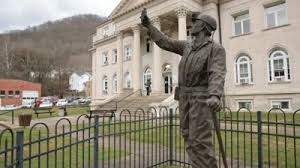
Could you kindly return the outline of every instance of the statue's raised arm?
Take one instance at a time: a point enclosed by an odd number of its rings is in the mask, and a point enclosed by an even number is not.
[[[161,48],[168,51],[173,52],[182,56],[183,54],[183,52],[187,44],[187,42],[185,41],[181,41],[172,39],[168,37],[161,32],[154,26],[152,25],[150,20],[147,14],[147,10],[145,9],[144,9],[141,14],[141,22],[144,27],[148,29],[148,33],[152,40]]]

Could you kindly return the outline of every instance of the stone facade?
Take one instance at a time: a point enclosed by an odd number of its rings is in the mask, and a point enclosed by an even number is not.
[[[296,0],[224,0],[220,1],[212,0],[122,0],[112,13],[108,21],[97,27],[97,31],[93,38],[93,46],[91,50],[93,63],[93,76],[92,97],[97,104],[123,93],[125,88],[131,88],[133,92],[144,88],[145,81],[151,79],[152,94],[168,94],[172,95],[174,88],[177,84],[177,74],[180,57],[174,54],[162,50],[150,41],[145,30],[140,25],[140,14],[142,9],[146,7],[153,24],[167,35],[173,38],[183,40],[189,39],[189,29],[191,25],[191,12],[196,11],[213,16],[221,23],[213,38],[217,41],[221,41],[227,52],[227,65],[228,71],[225,88],[225,104],[233,110],[242,107],[248,107],[254,110],[261,110],[265,111],[272,107],[283,107],[287,112],[300,108],[300,76],[296,74],[300,60],[297,56],[297,47],[300,43],[299,37],[300,31],[300,13],[297,12],[300,1]]]

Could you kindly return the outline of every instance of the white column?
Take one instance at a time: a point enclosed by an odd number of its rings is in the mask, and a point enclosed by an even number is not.
[[[133,70],[132,74],[133,76],[133,87],[134,91],[136,91],[142,88],[141,85],[142,87],[142,67],[141,50],[140,30],[140,26],[139,25],[135,25],[137,26],[132,27],[134,39],[133,44],[133,58],[132,62]]]
[[[119,94],[123,92],[123,75],[124,77],[123,70],[123,52],[124,54],[123,47],[123,34],[124,33],[120,32],[117,38],[117,64],[118,68],[117,77],[117,93]]]
[[[178,18],[178,40],[187,40],[187,16],[188,10],[184,7],[180,7],[175,10],[176,13]],[[179,82],[178,83],[178,66],[177,67],[174,67],[173,72],[176,73],[177,73],[177,77],[175,77],[173,73],[173,87],[175,87],[177,86]],[[181,56],[178,55],[176,60],[177,64],[178,65],[179,65],[180,59],[181,61]]]
[[[163,87],[162,71],[162,67],[161,60],[162,62],[161,54],[161,50],[159,46],[157,46],[154,42],[153,51],[153,68],[152,91],[153,94],[157,94],[162,93]],[[157,17],[158,18],[153,18],[152,21],[153,25],[159,30],[161,29],[160,19]]]
[[[216,0],[211,0],[207,1],[204,5],[205,5],[205,15],[209,15],[213,17],[216,20],[217,24],[217,30],[216,30],[214,35],[214,39],[216,42],[220,42],[219,33],[219,26],[220,26],[218,18],[218,6],[217,8],[218,1]]]
[[[177,9],[176,8],[176,13],[178,17],[178,39],[181,40],[187,40],[187,14],[188,10],[186,8],[182,7]]]
[[[96,89],[97,91],[96,86],[96,81],[95,83],[96,79],[95,81],[97,75],[96,70],[97,72],[96,60],[97,52],[96,54],[96,50],[95,48],[92,52],[91,50],[92,60],[92,80],[91,78],[92,82],[92,86],[91,84],[92,88],[92,99],[96,99]]]

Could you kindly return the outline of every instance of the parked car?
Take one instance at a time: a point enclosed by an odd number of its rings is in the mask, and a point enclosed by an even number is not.
[[[91,98],[89,97],[85,97],[87,98],[83,98],[79,99],[79,103],[82,104],[90,104],[91,102]]]
[[[22,104],[22,108],[30,108],[34,107],[34,102],[30,102],[32,103]]]
[[[53,103],[49,101],[43,101],[39,106],[39,108],[46,108],[53,107]]]
[[[56,104],[57,108],[58,107],[66,106],[68,103],[69,102],[65,99],[59,99]]]
[[[70,106],[74,106],[79,105],[79,101],[78,100],[75,100],[71,101],[66,105]]]

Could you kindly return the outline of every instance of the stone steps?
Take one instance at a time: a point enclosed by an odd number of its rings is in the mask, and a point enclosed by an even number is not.
[[[150,104],[155,103],[159,103],[169,97],[169,95],[165,95],[147,96],[133,95],[117,103],[117,111],[128,110],[134,112],[138,109],[140,108],[146,110],[144,111],[148,110]],[[102,107],[98,109],[100,110],[111,109],[115,109],[116,107],[116,101],[120,100],[121,99],[117,97],[117,98],[101,106]]]

